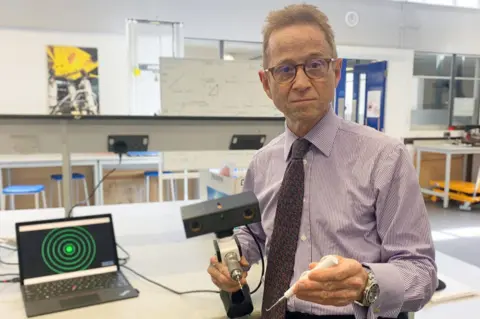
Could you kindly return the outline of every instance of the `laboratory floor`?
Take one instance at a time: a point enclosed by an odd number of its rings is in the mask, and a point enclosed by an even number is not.
[[[449,209],[444,209],[440,203],[436,203],[426,202],[427,208],[431,222],[433,238],[435,242],[435,246],[438,251],[476,266],[480,268],[480,207],[473,208],[470,212],[459,210],[457,203],[451,203]]]

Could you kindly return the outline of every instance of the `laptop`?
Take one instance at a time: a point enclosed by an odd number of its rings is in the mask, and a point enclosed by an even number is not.
[[[16,230],[20,276],[20,284],[27,317],[31,317],[109,302],[131,298],[138,297],[138,291],[132,287],[120,270],[116,247],[113,224],[111,214],[94,216],[16,223]]]

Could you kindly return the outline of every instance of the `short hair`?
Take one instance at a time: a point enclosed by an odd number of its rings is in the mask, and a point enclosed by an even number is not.
[[[327,42],[330,46],[332,50],[333,58],[337,58],[337,52],[334,33],[327,16],[314,5],[304,4],[294,4],[285,7],[282,9],[270,12],[266,19],[266,22],[263,29],[263,66],[267,68],[269,41],[272,33],[277,30],[294,25],[307,25],[318,26],[323,32]]]

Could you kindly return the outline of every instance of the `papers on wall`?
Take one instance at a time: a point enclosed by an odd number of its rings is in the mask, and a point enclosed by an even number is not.
[[[380,111],[382,92],[381,90],[370,90],[372,91],[368,91],[367,100],[367,118],[379,118],[380,116]]]

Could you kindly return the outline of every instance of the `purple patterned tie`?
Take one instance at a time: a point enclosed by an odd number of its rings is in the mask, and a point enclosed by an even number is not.
[[[266,309],[272,306],[283,294],[289,287],[293,275],[295,259],[303,208],[304,190],[304,169],[303,158],[308,151],[311,145],[309,141],[300,138],[295,141],[292,147],[291,160],[288,165],[281,185],[279,193],[273,232],[268,257],[268,262],[265,277],[265,283],[262,308],[262,319],[284,319],[286,312],[286,302],[273,308],[270,312],[266,312]]]

